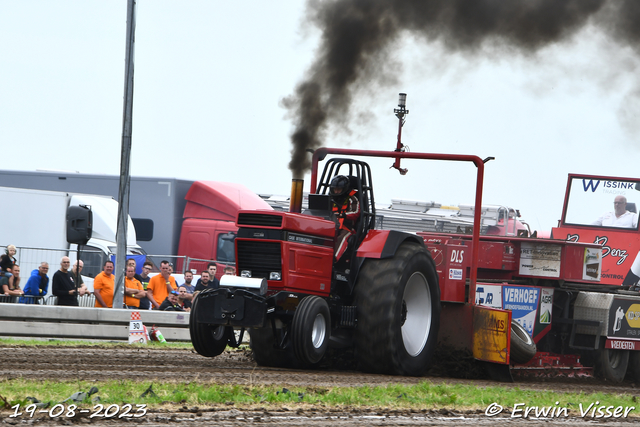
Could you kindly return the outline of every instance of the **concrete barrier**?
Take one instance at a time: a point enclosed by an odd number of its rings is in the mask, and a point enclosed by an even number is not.
[[[0,303],[0,336],[94,339],[128,340],[130,318],[132,310],[118,309],[104,309],[89,307],[73,307]],[[154,325],[160,330],[167,341],[190,341],[189,324],[189,312],[140,310],[141,320],[148,330]]]

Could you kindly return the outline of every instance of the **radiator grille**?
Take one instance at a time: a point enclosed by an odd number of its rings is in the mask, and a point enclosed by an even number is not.
[[[253,278],[265,278],[269,279],[269,272],[282,271],[281,246],[280,242],[272,242],[252,241],[236,240],[238,258],[236,262],[237,271],[250,270]]]
[[[280,227],[282,226],[282,216],[276,215],[263,214],[251,213],[241,213],[238,217],[238,225],[241,226],[246,225],[257,226]]]

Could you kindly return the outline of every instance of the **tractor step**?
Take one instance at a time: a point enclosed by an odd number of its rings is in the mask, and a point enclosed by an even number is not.
[[[356,325],[356,306],[342,306],[340,314],[340,327],[347,328],[354,328]]]

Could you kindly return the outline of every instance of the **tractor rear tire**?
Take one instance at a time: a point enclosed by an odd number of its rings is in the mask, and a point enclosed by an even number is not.
[[[291,348],[281,349],[276,346],[276,342],[274,338],[272,327],[270,325],[260,328],[253,328],[249,331],[250,339],[250,346],[252,350],[254,361],[260,366],[283,368],[298,368],[299,364]]]
[[[511,362],[522,364],[529,362],[535,355],[537,351],[536,345],[532,338],[522,325],[515,320],[511,320]]]
[[[627,370],[629,359],[629,350],[620,350],[601,348],[595,351],[595,360],[594,373],[598,378],[615,383],[619,383],[623,381]]]
[[[222,353],[226,348],[230,334],[234,333],[232,328],[221,325],[212,325],[196,322],[198,307],[198,297],[196,296],[192,303],[189,322],[190,333],[192,344],[197,353],[206,357],[215,357]]]
[[[440,292],[437,273],[432,257],[425,247],[417,243],[404,242],[391,259],[367,259],[362,267],[355,288],[355,303],[357,307],[357,327],[355,335],[357,357],[361,369],[368,372],[413,376],[420,376],[425,374],[429,367],[429,362],[436,347],[440,316]]]
[[[295,312],[291,326],[293,350],[296,357],[302,365],[311,366],[317,365],[324,356],[328,346],[331,333],[331,318],[328,304],[322,297],[311,295],[303,298],[300,302]]]

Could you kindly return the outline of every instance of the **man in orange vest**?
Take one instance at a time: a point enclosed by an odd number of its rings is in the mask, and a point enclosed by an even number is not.
[[[360,205],[358,197],[356,196],[357,190],[351,188],[350,180],[347,176],[341,175],[337,175],[332,180],[330,184],[330,192],[333,202],[333,212],[335,213],[337,221],[336,227],[337,229],[336,244],[334,256],[336,261],[340,260],[348,248],[348,241],[351,236],[355,235],[355,224],[360,216]]]

